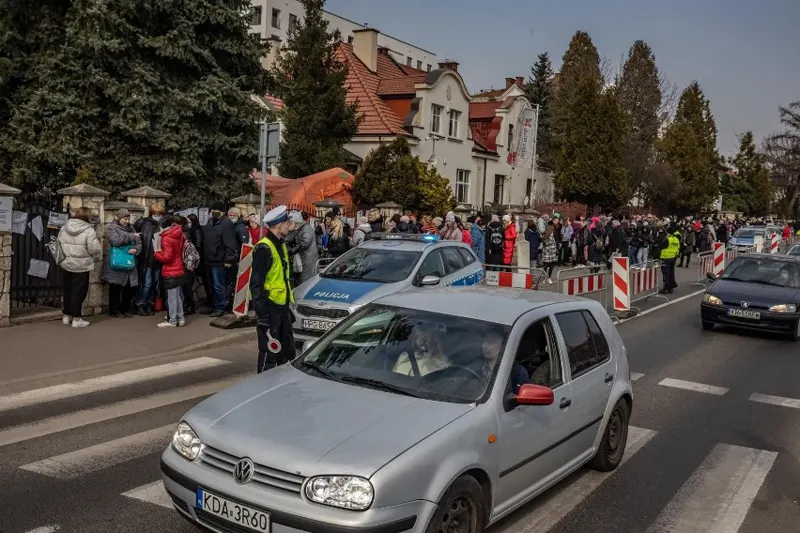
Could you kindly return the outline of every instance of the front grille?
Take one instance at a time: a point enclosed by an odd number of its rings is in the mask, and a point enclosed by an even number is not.
[[[350,314],[350,311],[346,309],[328,308],[317,308],[306,305],[298,305],[297,310],[301,315],[312,317],[320,317],[332,319],[342,319],[346,317]]]
[[[253,530],[222,519],[202,510],[198,510],[196,513],[199,520],[203,523],[205,523],[225,533],[253,533]]]
[[[748,308],[741,308],[741,301],[729,301],[723,300],[724,304],[731,307],[745,309],[745,310],[762,311],[767,311],[770,307],[750,304]]]
[[[262,465],[256,463],[254,476],[250,482],[299,495],[305,478],[301,476]],[[241,458],[233,456],[215,448],[208,446],[204,446],[200,458],[201,462],[210,467],[220,471],[226,472],[232,476],[234,467]]]

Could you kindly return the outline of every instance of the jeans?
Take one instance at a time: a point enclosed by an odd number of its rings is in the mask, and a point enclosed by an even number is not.
[[[638,255],[636,263],[643,263],[647,262],[648,258],[649,247],[645,246],[638,249]]]
[[[629,265],[633,265],[637,263],[639,249],[638,247],[630,246],[628,255],[629,261]]]
[[[226,269],[222,265],[218,266],[212,266],[208,267],[210,274],[211,281],[213,285],[213,309],[216,311],[225,311],[228,304],[228,299]]]
[[[158,271],[154,268],[144,268],[142,275],[142,279],[139,288],[139,292],[137,304],[139,307],[146,305],[152,306],[155,295],[155,289],[157,282]]]
[[[170,324],[174,324],[176,325],[185,321],[183,305],[183,293],[182,286],[178,286],[167,290],[168,316],[168,320]]]

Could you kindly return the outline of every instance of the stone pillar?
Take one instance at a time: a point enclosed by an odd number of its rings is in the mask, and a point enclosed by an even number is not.
[[[143,216],[149,216],[149,210],[151,205],[158,205],[165,209],[167,200],[172,196],[164,191],[161,191],[149,186],[144,186],[120,193],[120,196],[124,198],[127,203],[136,204],[144,208]]]
[[[63,195],[63,206],[70,213],[77,208],[84,207],[90,210],[92,219],[98,238],[102,244],[105,238],[105,226],[104,222],[106,218],[105,203],[108,192],[87,184],[78,185],[59,190],[58,194]],[[101,260],[90,273],[90,281],[88,294],[84,302],[83,312],[85,316],[101,314],[108,301],[104,294],[102,276],[103,265]]]
[[[250,214],[254,214],[258,215],[260,212],[260,196],[253,194],[248,194],[230,200],[234,207],[240,209],[242,215],[246,218]]]
[[[12,256],[12,235],[10,226],[11,222],[13,201],[13,197],[19,194],[21,190],[0,183],[0,327],[8,327],[10,324],[10,298],[11,278]]]

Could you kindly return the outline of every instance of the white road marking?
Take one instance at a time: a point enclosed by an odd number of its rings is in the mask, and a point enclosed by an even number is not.
[[[646,374],[641,373],[631,372],[630,376],[632,381],[636,381],[642,378]]]
[[[172,509],[173,507],[171,500],[164,487],[163,482],[159,480],[155,482],[136,488],[122,494],[123,496],[135,499],[167,508]]]
[[[727,393],[729,389],[721,387],[700,383],[670,378],[666,378],[657,384],[662,386],[704,393],[721,396]]]
[[[737,533],[745,519],[749,509],[766,477],[771,469],[778,454],[774,452],[724,444],[718,444],[683,485],[647,531],[649,533]]]
[[[32,530],[30,530],[26,533],[53,533],[60,530],[60,525],[56,524],[57,525],[50,525],[46,526],[38,527]]]
[[[243,379],[249,374],[192,386],[165,393],[161,393],[139,398],[121,401],[116,403],[101,407],[89,409],[0,430],[0,447],[16,443],[113,419],[213,394]]]
[[[748,400],[755,402],[791,408],[800,409],[800,400],[791,398],[753,393]]]
[[[605,473],[589,470],[576,479],[563,482],[537,499],[532,509],[515,519],[513,523],[503,527],[503,533],[543,533],[550,530],[571,512],[609,477],[646,445],[657,433],[651,430],[630,426],[625,453],[619,466],[615,471]]]
[[[673,304],[681,302],[688,299],[699,295],[704,293],[707,289],[702,289],[695,292],[688,294],[658,305],[643,311],[631,317],[619,320],[620,324],[640,317],[656,311]]]
[[[99,471],[161,450],[168,444],[175,428],[175,424],[166,426],[117,439],[21,466],[21,469],[60,479],[73,479],[89,473]]]
[[[206,357],[202,357],[193,359],[155,366],[63,384],[25,391],[0,397],[0,412],[42,403],[65,399],[87,394],[135,384],[150,380],[173,376],[184,373],[230,364],[230,361]]]

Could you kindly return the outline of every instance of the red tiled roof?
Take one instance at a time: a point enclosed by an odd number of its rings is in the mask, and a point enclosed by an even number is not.
[[[396,62],[392,56],[387,53],[378,53],[377,58],[377,75],[382,78],[391,78],[405,76],[407,73],[400,64]]]
[[[391,78],[382,78],[379,85],[378,94],[382,96],[407,95],[410,97],[414,97],[416,93],[415,84],[424,82],[425,75],[406,76]]]
[[[471,102],[469,105],[469,116],[470,120],[475,119],[485,119],[494,118],[496,110],[502,106],[502,102],[493,101],[491,102]]]
[[[469,125],[471,130],[473,142],[476,148],[486,152],[493,153],[488,147],[488,143],[484,136],[482,132],[481,124],[473,122],[470,122]]]
[[[263,98],[273,109],[274,111],[278,112],[284,110],[284,104],[282,100],[272,95],[266,94]]]
[[[485,98],[490,99],[497,98],[503,95],[508,89],[497,89],[495,90],[485,90],[478,93],[472,95],[472,97],[479,98]]]

